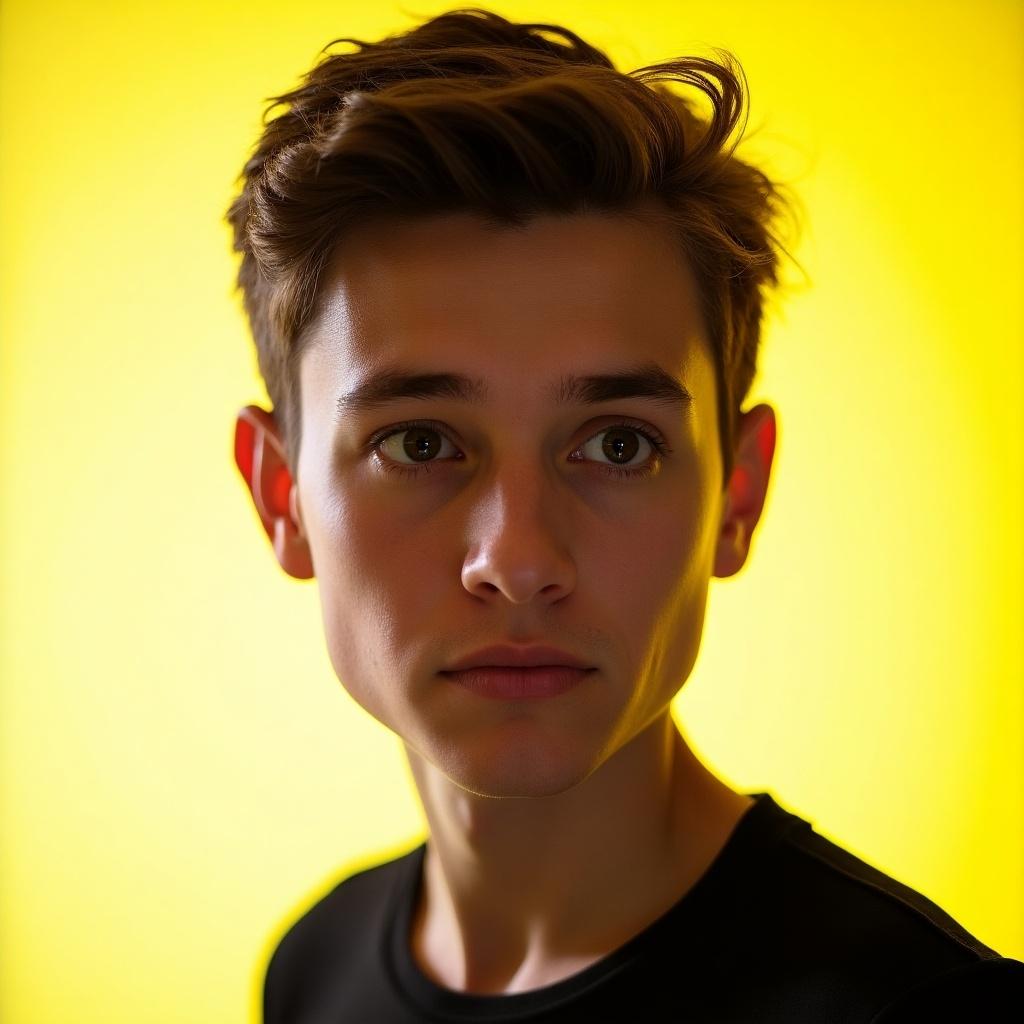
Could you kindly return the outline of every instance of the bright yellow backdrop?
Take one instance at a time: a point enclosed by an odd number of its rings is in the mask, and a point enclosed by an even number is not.
[[[0,332],[2,631],[0,709],[0,1018],[11,1024],[254,1022],[265,960],[284,925],[344,874],[412,847],[426,828],[398,741],[346,696],[326,657],[315,583],[289,580],[277,566],[230,455],[235,410],[266,400],[232,281],[235,265],[222,217],[267,98],[292,86],[332,38],[393,32],[454,5],[229,3],[81,3],[7,0],[0,7]],[[813,280],[770,323],[753,400],[770,400],[781,417],[775,476],[751,563],[736,579],[713,582],[701,658],[674,708],[704,759],[735,786],[768,790],[830,837],[931,897],[999,952],[1024,959],[1024,736],[1022,624],[1022,107],[1024,8],[1016,0],[892,2],[544,2],[496,5],[508,17],[563,23],[605,48],[623,69],[719,45],[735,52],[750,79],[752,141],[739,151],[794,182],[809,216],[797,254]]]

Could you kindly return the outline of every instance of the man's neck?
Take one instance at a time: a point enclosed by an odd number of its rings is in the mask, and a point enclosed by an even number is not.
[[[709,867],[752,802],[718,779],[693,755],[668,712],[575,787],[541,799],[499,799],[477,796],[457,786],[407,746],[406,751],[430,827],[422,883],[409,938],[411,954],[423,973],[444,987],[463,992],[509,994],[547,985],[577,972],[609,954],[657,919],[689,890]]]

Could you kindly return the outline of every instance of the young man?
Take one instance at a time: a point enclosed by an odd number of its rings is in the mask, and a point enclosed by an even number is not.
[[[1016,1019],[1024,991],[1024,964],[998,956],[927,899],[831,843],[765,793],[737,793],[712,774],[690,750],[669,709],[698,656],[709,578],[733,576],[744,564],[765,500],[775,443],[775,411],[765,403],[740,411],[755,370],[764,290],[777,284],[776,186],[723,148],[743,106],[739,65],[688,58],[626,76],[575,34],[555,26],[523,26],[477,9],[444,14],[411,32],[324,60],[284,102],[290,109],[266,127],[229,215],[243,259],[239,279],[275,412],[248,405],[237,417],[236,458],[283,571],[318,581],[330,661],[349,694],[403,740],[429,826],[429,840],[404,856],[349,877],[293,924],[271,957],[264,989],[266,1023],[461,1021],[873,1022]],[[665,71],[706,91],[715,109],[707,125],[688,103],[645,80]]]

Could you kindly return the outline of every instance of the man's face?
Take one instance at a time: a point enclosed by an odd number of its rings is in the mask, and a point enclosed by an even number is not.
[[[722,486],[714,366],[698,308],[695,282],[667,230],[600,213],[535,220],[522,230],[491,227],[468,213],[364,228],[349,234],[322,283],[325,306],[301,365],[302,441],[296,496],[319,585],[328,650],[336,674],[356,701],[460,787],[487,796],[538,796],[561,792],[581,781],[661,714],[688,676],[697,656],[721,515]],[[438,674],[458,658],[493,643],[544,643],[572,652],[597,669],[559,697],[525,701],[486,699]],[[339,409],[339,399],[384,370],[431,374],[456,373],[483,381],[487,397],[476,403],[448,397],[404,398],[376,407]],[[552,389],[565,377],[619,373],[642,364],[661,367],[693,396],[678,404],[631,396],[594,404],[560,401]],[[405,421],[432,421],[394,434],[371,450],[371,438]],[[633,428],[665,441],[665,455]]]

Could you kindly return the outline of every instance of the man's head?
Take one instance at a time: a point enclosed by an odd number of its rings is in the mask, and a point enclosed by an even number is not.
[[[239,414],[235,455],[284,570],[299,578],[318,577],[331,664],[356,700],[466,790],[497,795],[544,795],[569,788],[659,716],[690,673],[699,647],[709,578],[738,572],[763,505],[776,435],[771,407],[738,410],[752,379],[761,317],[760,287],[775,283],[775,256],[767,223],[774,194],[760,173],[717,151],[736,121],[737,78],[719,67],[724,97],[705,136],[683,102],[611,70],[606,58],[570,33],[571,49],[497,17],[445,15],[400,39],[322,63],[290,98],[295,110],[268,127],[231,214],[243,260],[240,276],[274,413],[250,405]],[[594,668],[585,685],[529,711],[470,695],[438,674],[471,650],[500,643],[544,643],[570,650]],[[679,66],[717,68],[696,58]]]
[[[498,223],[520,225],[537,215],[652,207],[692,265],[716,366],[724,483],[729,481],[736,421],[755,374],[765,299],[778,285],[779,254],[787,252],[772,227],[795,209],[783,197],[784,187],[732,154],[740,138],[728,145],[744,107],[743,70],[725,50],[720,63],[698,57],[677,58],[624,74],[600,51],[563,26],[518,23],[472,7],[436,17],[409,31],[374,43],[348,38],[358,51],[328,56],[308,73],[299,87],[274,99],[263,117],[279,105],[286,108],[268,124],[242,171],[243,186],[226,214],[241,261],[237,279],[256,344],[259,363],[293,470],[301,445],[301,393],[298,368],[318,307],[322,274],[338,244],[360,223],[402,216],[413,219],[445,212],[474,211]],[[700,117],[693,102],[662,87],[661,81],[683,82],[705,93],[713,108],[710,121]]]

